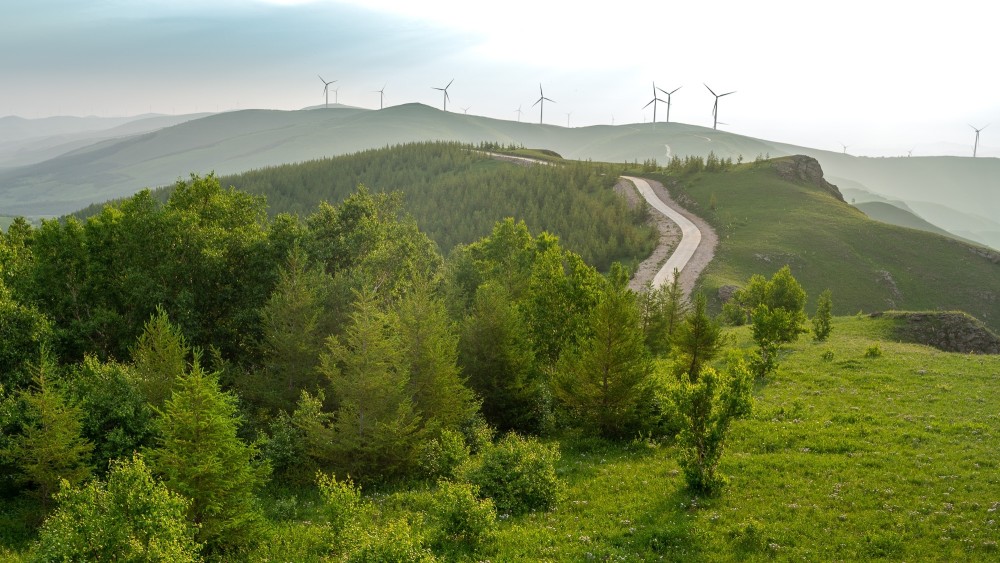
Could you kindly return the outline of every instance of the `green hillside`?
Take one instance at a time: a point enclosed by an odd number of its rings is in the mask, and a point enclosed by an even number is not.
[[[875,201],[855,204],[855,206],[869,217],[881,222],[952,237],[956,236],[938,227],[923,219],[911,211],[887,202]]]
[[[68,213],[92,203],[129,195],[143,188],[166,185],[192,172],[230,174],[262,167],[305,161],[409,142],[444,140],[471,143],[489,142],[548,148],[569,159],[615,162],[655,160],[663,164],[673,156],[706,156],[710,153],[736,160],[804,154],[818,158],[832,183],[879,194],[909,203],[919,199],[942,207],[942,213],[919,213],[926,220],[953,233],[955,228],[942,222],[945,214],[1000,216],[1000,193],[994,188],[1000,175],[1000,159],[944,157],[896,158],[864,158],[780,143],[682,123],[631,124],[574,128],[518,122],[446,112],[420,104],[407,104],[378,110],[343,107],[294,111],[248,110],[213,115],[145,134],[101,142],[31,165],[0,171],[0,213],[50,216]],[[975,226],[973,230],[958,235],[1000,247],[995,228]]]
[[[1000,322],[1000,254],[942,236],[877,222],[813,184],[788,180],[779,175],[772,161],[740,165],[725,172],[698,172],[662,177],[675,196],[714,226],[721,240],[714,260],[705,271],[700,285],[713,299],[722,285],[741,285],[754,273],[770,275],[787,263],[812,297],[831,287],[837,314],[893,309],[961,309],[981,319],[996,330]]]

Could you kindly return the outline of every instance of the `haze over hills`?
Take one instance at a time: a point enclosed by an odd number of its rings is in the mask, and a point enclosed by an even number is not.
[[[710,152],[722,157],[749,160],[803,153],[819,160],[830,182],[854,190],[855,198],[864,201],[884,199],[927,203],[921,207],[909,206],[924,220],[973,241],[1000,247],[998,229],[985,217],[1000,216],[1000,191],[995,190],[1000,173],[1000,159],[947,157],[866,158],[786,144],[680,123],[605,125],[576,128],[504,120],[447,112],[421,104],[405,104],[376,111],[333,104],[329,107],[295,111],[247,110],[211,115],[127,137],[100,140],[40,162],[0,171],[0,214],[51,215],[66,214],[89,204],[127,195],[143,188],[169,184],[191,172],[228,174],[262,167],[339,155],[382,146],[426,140],[445,140],[472,143],[486,141],[551,149],[568,158],[616,162],[654,159],[663,165],[671,156],[706,155]]]

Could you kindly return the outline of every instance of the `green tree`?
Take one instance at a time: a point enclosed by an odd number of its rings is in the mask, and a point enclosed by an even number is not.
[[[753,276],[746,292],[737,292],[741,303],[746,307],[752,307],[750,316],[753,338],[758,347],[750,363],[751,370],[759,379],[777,368],[777,354],[783,344],[796,340],[798,336],[806,331],[802,326],[806,319],[805,311],[806,293],[792,275],[790,268],[786,265],[765,282],[761,276]]]
[[[326,314],[326,303],[332,290],[332,281],[328,275],[311,265],[304,251],[299,246],[294,246],[281,273],[278,283],[260,314],[262,337],[260,344],[263,366],[259,372],[244,379],[243,396],[272,416],[280,411],[291,412],[302,390],[315,391],[322,381],[317,369],[324,339],[334,330]]]
[[[30,382],[30,358],[38,357],[42,349],[50,342],[52,335],[51,325],[47,318],[36,309],[18,302],[0,279],[0,384],[11,391],[23,388]]]
[[[517,307],[511,302],[510,295],[501,285],[486,282],[477,290],[472,309],[462,326],[459,350],[459,361],[471,387],[483,399],[482,412],[488,422],[503,430],[538,431],[546,414],[543,391],[536,368],[533,347],[526,323]]]
[[[143,332],[132,350],[133,368],[137,386],[149,404],[155,408],[160,409],[169,397],[176,381],[186,370],[188,357],[191,351],[184,336],[178,327],[171,323],[163,308],[157,307],[156,312],[145,324]]]
[[[378,309],[372,294],[358,294],[351,322],[342,338],[331,336],[327,342],[327,350],[321,357],[320,372],[329,378],[334,398],[338,405],[334,422],[333,445],[335,468],[359,477],[394,476],[409,468],[415,460],[415,449],[420,438],[418,417],[409,388],[409,373],[400,336],[387,315]]]
[[[680,418],[681,430],[676,440],[681,452],[680,461],[688,487],[694,492],[712,494],[718,491],[726,480],[716,472],[730,425],[736,419],[750,413],[752,406],[752,378],[744,365],[736,364],[728,374],[720,373],[710,367],[704,368],[697,379],[682,377],[672,391],[672,398]]]
[[[153,477],[141,456],[113,462],[106,483],[95,480],[82,487],[73,486],[64,480],[62,489],[55,496],[59,506],[45,521],[40,531],[38,541],[31,553],[32,561],[156,561],[189,562],[199,561],[200,545],[195,542],[196,528],[187,521],[186,512],[189,502],[178,494],[170,491]]]
[[[683,291],[680,285],[680,271],[675,268],[671,283],[655,287],[649,282],[639,294],[640,317],[647,347],[654,356],[662,356],[668,354],[671,349],[671,340],[675,330],[687,312],[684,300]]]
[[[458,366],[458,336],[441,301],[433,296],[429,280],[416,281],[412,291],[404,297],[395,313],[405,362],[409,369],[409,391],[424,427],[435,431],[443,429],[457,430],[477,414],[479,405],[473,393],[465,383]]]
[[[672,351],[674,358],[674,372],[679,377],[686,376],[692,382],[697,381],[704,365],[714,359],[721,350],[724,343],[720,326],[708,316],[706,310],[707,306],[705,296],[699,293],[696,297],[693,310],[687,314],[674,331],[672,342]]]
[[[577,347],[562,354],[556,368],[552,386],[556,397],[570,411],[572,420],[579,421],[593,432],[609,438],[621,437],[640,428],[644,422],[644,415],[651,402],[652,392],[651,382],[652,366],[645,346],[636,296],[627,286],[627,273],[619,264],[615,264],[589,320],[590,334]]]
[[[42,352],[39,363],[35,366],[32,388],[22,390],[22,399],[25,403],[27,423],[19,436],[12,437],[5,455],[13,460],[20,471],[22,480],[35,487],[34,492],[45,509],[63,479],[72,485],[79,484],[91,475],[89,461],[93,445],[82,436],[82,410],[68,400],[63,391],[54,385],[53,379],[55,367],[46,350]]]
[[[203,371],[197,354],[189,372],[178,376],[171,396],[164,405],[158,446],[150,452],[151,464],[170,489],[191,500],[187,516],[199,527],[196,538],[209,554],[233,557],[252,549],[264,520],[254,492],[263,484],[267,467],[255,464],[256,448],[241,441],[237,436],[238,420],[235,397],[220,390],[216,375]]]
[[[832,330],[832,293],[829,288],[821,293],[818,297],[816,313],[812,320],[814,337],[818,341],[826,341]]]

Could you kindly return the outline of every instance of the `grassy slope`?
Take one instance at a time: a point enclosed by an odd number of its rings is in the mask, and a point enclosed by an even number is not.
[[[1000,356],[970,356],[944,353],[920,346],[881,342],[882,358],[865,358],[865,349],[888,334],[889,323],[863,318],[838,318],[828,344],[804,340],[792,346],[777,374],[757,389],[754,415],[736,424],[720,469],[732,480],[719,499],[695,499],[685,491],[673,447],[565,447],[561,471],[568,483],[566,497],[555,512],[528,517],[503,525],[499,560],[529,559],[584,560],[589,558],[619,560],[746,560],[772,557],[790,560],[860,560],[884,557],[899,560],[980,560],[996,558],[1000,516],[1000,474],[997,459],[1000,398],[993,391],[1000,380]],[[735,331],[737,344],[748,345],[746,329]],[[832,361],[821,359],[825,351],[833,352]]]
[[[725,173],[702,173],[679,180],[680,193],[697,203],[693,211],[708,220],[716,229],[721,242],[699,285],[712,299],[716,298],[718,288],[724,285],[742,285],[755,272],[768,276],[787,263],[812,299],[826,288],[832,288],[835,313],[844,314],[890,309],[959,309],[974,315],[996,330],[1000,323],[1000,267],[973,251],[974,247],[949,238],[870,220],[860,211],[815,187],[780,179],[769,164],[747,164]],[[715,211],[709,210],[709,200],[714,195],[718,204]]]
[[[855,204],[855,206],[871,218],[881,222],[908,228],[920,230],[946,236],[955,236],[923,219],[911,211],[887,202],[874,201]]]

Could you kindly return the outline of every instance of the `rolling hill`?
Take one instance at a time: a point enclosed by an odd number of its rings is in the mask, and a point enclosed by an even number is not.
[[[1000,159],[947,157],[863,158],[752,138],[698,126],[677,123],[635,124],[573,128],[510,121],[446,112],[420,104],[406,104],[377,111],[343,106],[297,111],[247,110],[213,115],[123,139],[104,140],[34,164],[0,171],[0,214],[51,215],[65,214],[95,202],[128,195],[142,188],[168,184],[192,172],[226,174],[416,141],[441,140],[475,143],[486,141],[552,149],[567,158],[613,162],[656,160],[662,164],[672,156],[707,155],[710,151],[722,157],[752,159],[805,153],[819,160],[831,182],[905,201],[925,201],[947,210],[923,219],[953,232],[938,221],[946,214],[1000,216],[1000,192],[994,188],[1000,175]],[[989,237],[990,228],[975,228],[959,235],[996,246],[1000,244]]]

